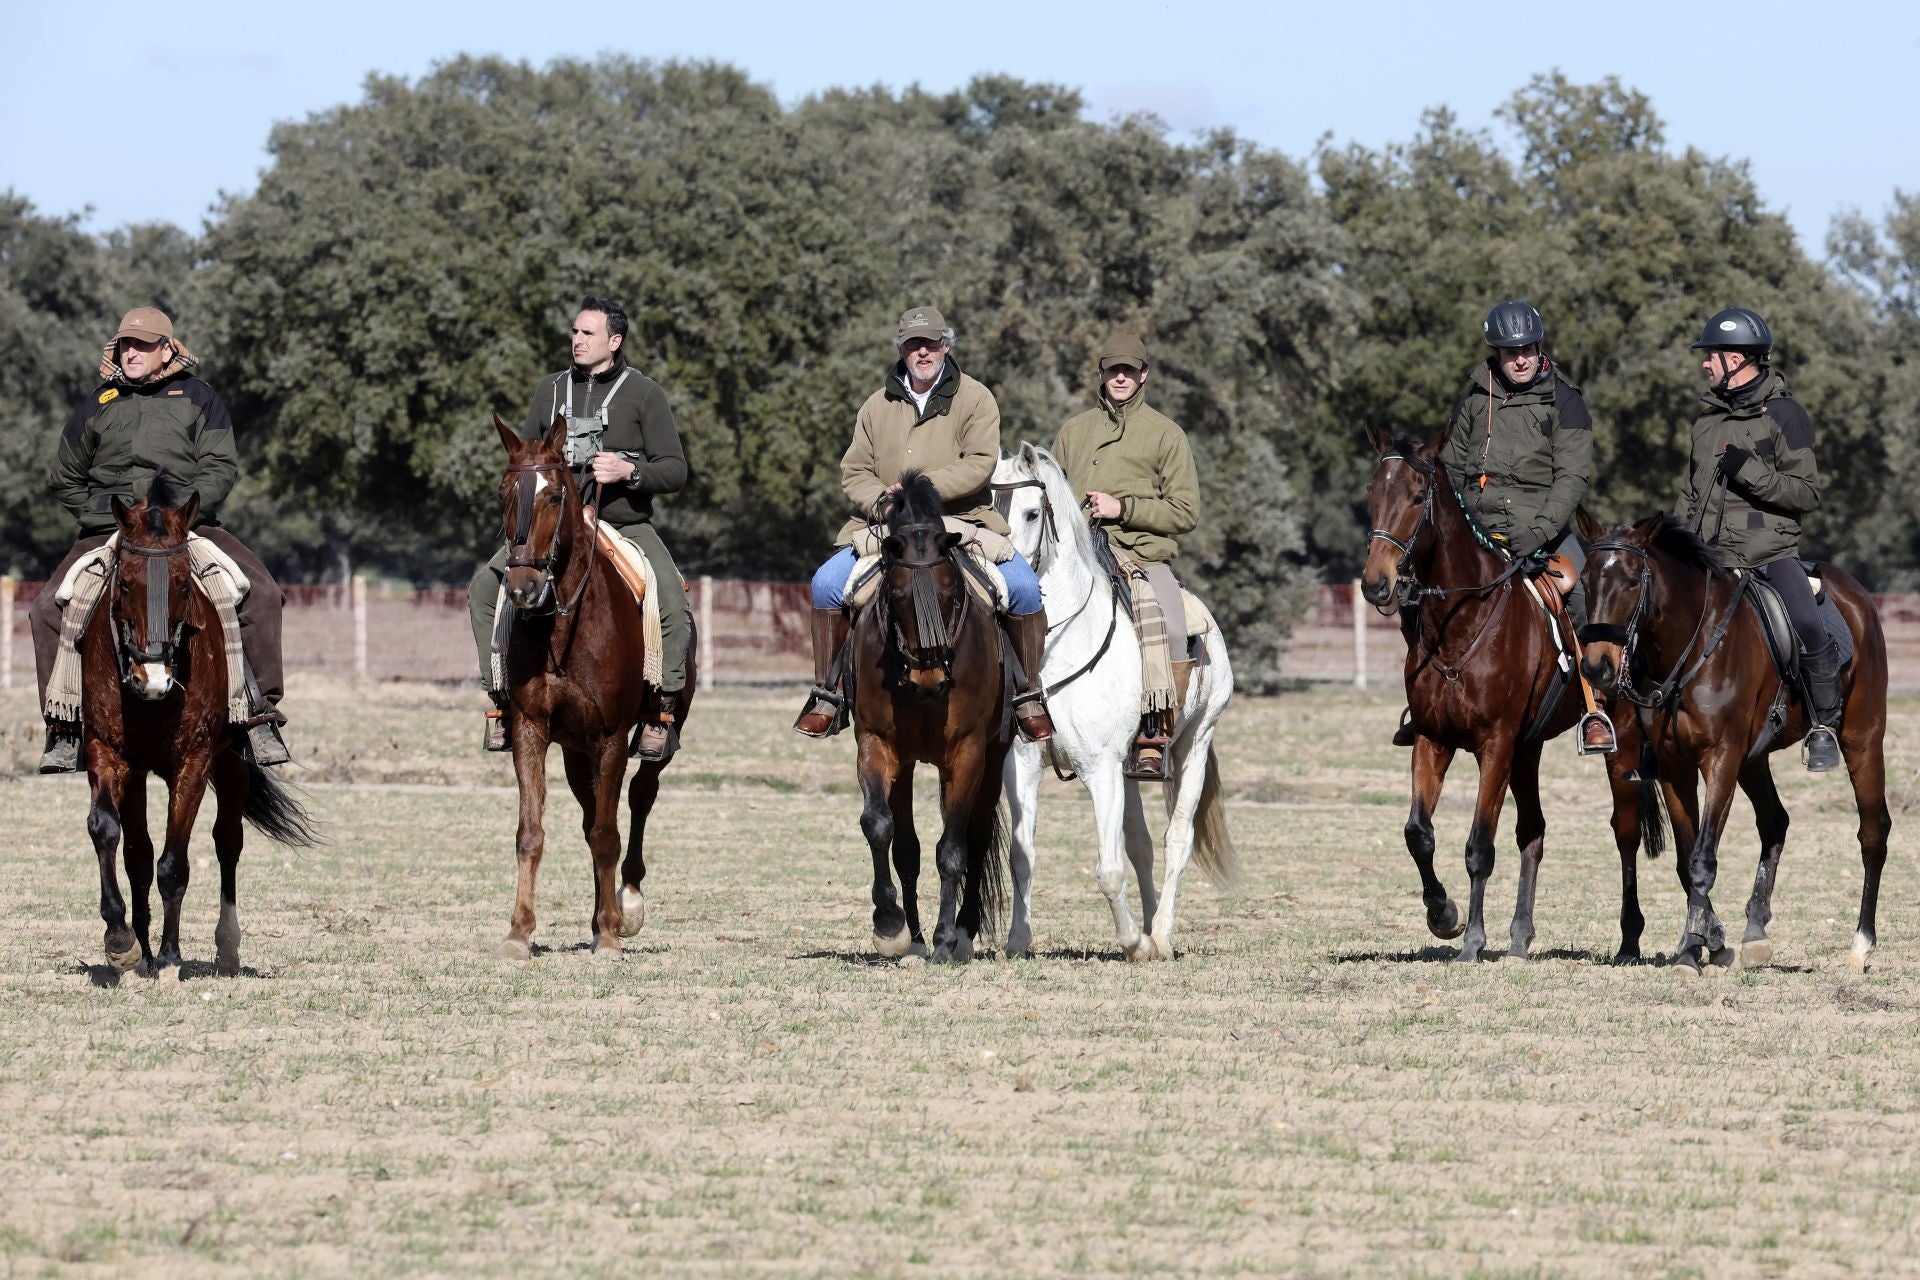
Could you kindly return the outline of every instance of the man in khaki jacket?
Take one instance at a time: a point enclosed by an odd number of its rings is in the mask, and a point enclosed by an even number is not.
[[[1171,567],[1178,550],[1177,537],[1194,529],[1199,498],[1196,473],[1185,431],[1147,403],[1144,390],[1149,370],[1144,344],[1132,333],[1116,332],[1100,348],[1096,406],[1070,419],[1060,430],[1053,449],[1074,491],[1085,495],[1085,507],[1096,524],[1104,529],[1115,552],[1138,568],[1133,581],[1136,627],[1140,634],[1143,675],[1142,722],[1127,769],[1128,776],[1145,780],[1166,779],[1166,747],[1193,664],[1188,655],[1182,590]]]
[[[836,536],[837,552],[813,575],[811,636],[816,670],[814,689],[794,728],[809,737],[829,737],[845,725],[845,698],[832,684],[832,666],[848,636],[850,621],[844,608],[845,592],[858,557],[851,545],[857,533],[883,518],[885,502],[907,470],[918,470],[934,483],[948,515],[1006,535],[1009,528],[991,503],[990,480],[1000,452],[998,407],[988,388],[962,372],[950,355],[954,333],[936,308],[916,307],[901,316],[894,341],[898,358],[882,386],[859,409],[852,441],[842,460],[842,486],[854,512]],[[1030,565],[1018,555],[998,566],[1010,592],[1010,616],[1004,621],[1026,677],[1014,704],[1015,719],[1023,738],[1036,742],[1053,736],[1039,675],[1046,629],[1038,580]]]

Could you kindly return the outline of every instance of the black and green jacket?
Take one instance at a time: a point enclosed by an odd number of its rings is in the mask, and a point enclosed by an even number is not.
[[[1469,512],[1489,534],[1503,535],[1516,555],[1525,555],[1553,540],[1568,523],[1591,483],[1593,464],[1593,422],[1579,389],[1560,375],[1550,362],[1530,386],[1510,389],[1490,359],[1473,377],[1453,411],[1442,459]]]
[[[1801,516],[1819,507],[1820,479],[1814,455],[1813,426],[1804,408],[1793,398],[1785,379],[1771,369],[1739,390],[1703,392],[1704,410],[1691,427],[1691,460],[1675,511],[1704,540],[1716,546],[1730,567],[1751,568],[1798,553]],[[1739,466],[1723,485],[1720,480],[1721,457],[1731,446]]]
[[[627,483],[602,486],[600,516],[613,527],[652,522],[654,495],[676,492],[687,482],[688,465],[664,389],[636,369],[626,379],[610,407],[602,448],[627,457],[636,467]],[[545,378],[535,390],[520,434],[527,439],[539,439],[549,431],[557,414],[564,412],[571,379],[574,415],[586,417],[598,412],[628,364],[620,357],[602,374],[590,374],[576,366]]]
[[[198,496],[201,522],[217,524],[217,512],[239,475],[232,422],[225,404],[208,384],[181,371],[141,385],[117,381],[102,384],[75,410],[63,432],[49,478],[49,488],[78,522],[82,536],[112,532],[116,526],[110,503],[115,495],[130,502],[144,496],[156,471],[163,466],[175,483],[191,487]]]

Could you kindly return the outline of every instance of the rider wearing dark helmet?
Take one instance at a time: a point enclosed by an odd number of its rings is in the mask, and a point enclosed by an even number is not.
[[[1475,369],[1452,414],[1441,459],[1469,514],[1491,541],[1516,558],[1539,551],[1562,554],[1574,563],[1575,585],[1566,601],[1576,627],[1586,622],[1586,600],[1577,580],[1585,552],[1567,526],[1592,480],[1593,422],[1580,392],[1543,352],[1544,324],[1539,312],[1526,301],[1507,299],[1492,307],[1482,324],[1485,341],[1492,350],[1481,368]],[[1581,722],[1579,736],[1582,752],[1610,752],[1616,744],[1606,717],[1590,712]],[[1411,747],[1416,734],[1404,718],[1394,744]]]
[[[1820,478],[1814,455],[1812,422],[1768,360],[1773,340],[1768,323],[1754,310],[1735,306],[1712,315],[1692,349],[1701,350],[1709,388],[1702,394],[1703,410],[1692,426],[1690,463],[1676,513],[1718,550],[1728,566],[1761,574],[1780,596],[1799,640],[1804,688],[1811,724],[1804,744],[1808,769],[1828,772],[1841,762],[1836,734],[1843,701],[1839,651],[1819,615],[1809,579],[1799,559],[1800,517],[1819,505]]]

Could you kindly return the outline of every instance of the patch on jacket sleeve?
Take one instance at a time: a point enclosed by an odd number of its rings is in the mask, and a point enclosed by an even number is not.
[[[1554,399],[1559,428],[1571,430],[1591,430],[1593,425],[1590,413],[1579,391],[1565,382],[1556,380]]]
[[[108,388],[100,393],[97,398],[97,404],[104,405],[118,397],[119,393],[117,388]]]
[[[1811,450],[1814,446],[1814,432],[1811,420],[1805,409],[1794,400],[1786,397],[1777,397],[1766,404],[1766,413],[1777,424],[1788,447],[1795,450]]]

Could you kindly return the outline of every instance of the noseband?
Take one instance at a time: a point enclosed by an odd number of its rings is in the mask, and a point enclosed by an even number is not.
[[[146,644],[137,647],[132,643],[131,629],[122,621],[117,622],[120,640],[116,650],[120,657],[123,679],[130,678],[132,665],[159,664],[169,666],[186,624],[184,617],[175,624],[170,613],[171,560],[188,552],[187,541],[160,547],[130,545],[123,538],[117,549],[146,559],[146,607],[147,627]],[[120,565],[116,556],[114,576],[120,578]]]
[[[520,462],[510,464],[505,471],[515,482],[515,529],[510,543],[506,569],[531,569],[545,577],[545,585],[551,585],[553,578],[553,564],[558,555],[561,525],[556,527],[552,544],[544,555],[533,556],[529,547],[534,501],[542,474],[553,477],[552,482],[564,486],[571,485],[571,471],[565,462]],[[597,537],[592,529],[588,527],[588,564],[568,602],[552,610],[560,617],[567,617],[577,608],[591,574],[592,560],[597,551]],[[562,527],[564,522],[564,492]]]

